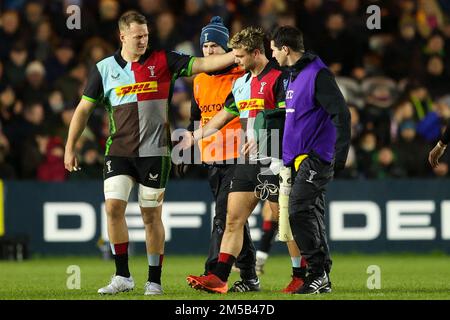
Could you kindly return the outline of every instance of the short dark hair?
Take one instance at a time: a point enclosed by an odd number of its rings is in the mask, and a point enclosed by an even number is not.
[[[123,30],[130,27],[131,23],[143,24],[147,24],[147,21],[145,16],[141,14],[136,11],[128,11],[121,15],[121,16],[118,21],[118,25],[120,30]]]
[[[305,50],[303,40],[303,36],[302,32],[298,29],[294,27],[290,26],[281,26],[276,29],[273,33],[271,38],[274,42],[274,46],[281,50],[281,46],[286,46],[297,52],[304,52]]]

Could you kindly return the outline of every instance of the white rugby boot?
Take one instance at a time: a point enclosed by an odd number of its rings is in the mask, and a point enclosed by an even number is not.
[[[156,283],[147,281],[144,287],[144,295],[159,295],[163,294],[163,290],[161,285]]]
[[[99,289],[98,292],[100,294],[109,294],[111,295],[116,294],[121,292],[125,292],[133,290],[135,285],[132,277],[125,277],[116,275],[112,277],[110,284],[104,287]]]

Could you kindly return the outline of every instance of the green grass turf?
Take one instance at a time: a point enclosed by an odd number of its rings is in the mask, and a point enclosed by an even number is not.
[[[350,300],[367,299],[389,300],[394,299],[450,299],[450,256],[442,254],[416,255],[409,254],[367,255],[333,255],[333,267],[331,278],[333,285],[333,293],[310,296],[289,295],[278,292],[290,281],[290,258],[286,256],[271,256],[265,268],[265,274],[261,276],[262,291],[257,293],[233,293],[224,295],[214,294],[193,290],[186,283],[186,276],[190,274],[199,275],[202,271],[204,257],[196,256],[165,256],[162,279],[165,292],[164,296],[148,297],[143,296],[143,288],[147,275],[146,256],[135,256],[130,258],[130,269],[136,284],[134,291],[113,296],[101,296],[96,293],[98,288],[107,284],[114,270],[114,261],[105,261],[98,257],[82,257],[36,258],[22,262],[0,261],[0,299],[80,299],[84,300],[97,299],[168,299],[177,300],[230,299],[234,300],[253,299],[264,300],[279,299],[283,300],[296,299]],[[78,265],[81,270],[81,289],[70,290],[65,286],[69,276],[66,272],[68,265]],[[367,271],[368,265],[378,265],[381,270],[381,289],[370,290],[366,287],[368,276]],[[238,279],[238,274],[233,272],[228,285]]]

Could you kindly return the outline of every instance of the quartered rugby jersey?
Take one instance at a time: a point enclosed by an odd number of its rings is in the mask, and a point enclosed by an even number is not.
[[[82,98],[92,102],[102,102],[109,114],[110,124],[110,135],[106,144],[106,155],[130,157],[165,156],[170,156],[170,133],[168,117],[168,107],[172,92],[174,81],[181,76],[190,76],[194,58],[183,54],[161,50],[157,51],[149,50],[136,62],[129,62],[125,61],[118,50],[115,54],[98,62],[91,72]]]
[[[242,127],[248,134],[254,127],[254,121],[257,115],[261,110],[266,109],[285,108],[285,85],[287,85],[287,80],[283,75],[282,71],[278,69],[278,65],[271,59],[261,73],[257,77],[252,77],[250,71],[236,80],[233,86],[231,94],[227,100],[225,110],[235,115],[240,117]]]

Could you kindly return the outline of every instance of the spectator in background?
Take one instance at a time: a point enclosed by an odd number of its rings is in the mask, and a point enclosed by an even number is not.
[[[421,45],[416,33],[416,27],[413,21],[407,21],[399,25],[399,33],[391,44],[387,46],[383,60],[383,64],[385,67],[385,71],[388,76],[393,78],[397,81],[415,74],[418,75],[420,64],[415,63],[420,57],[420,47]]]
[[[102,40],[110,44],[111,46],[116,47],[119,43],[118,35],[117,30],[117,21],[119,17],[120,13],[120,5],[119,1],[115,0],[100,0],[99,5],[98,35]]]
[[[366,23],[366,18],[364,10],[361,10],[361,0],[341,0],[342,11],[344,19],[346,23],[346,27],[351,36],[356,38],[359,42],[364,43],[368,43],[368,35]]]
[[[398,0],[397,3],[398,10],[399,16],[399,24],[400,26],[406,23],[412,23],[415,27],[416,25],[416,15],[417,7],[416,0]]]
[[[34,61],[28,64],[25,72],[26,80],[22,88],[19,89],[20,97],[24,104],[31,104],[36,102],[40,103],[44,103],[47,99],[49,91],[47,84],[45,80],[45,69],[42,63],[38,61]]]
[[[441,134],[441,130],[442,124],[445,124],[450,118],[450,109],[447,103],[443,100],[433,104],[433,110],[427,114],[417,125],[417,131],[418,135],[422,138],[428,143],[435,143],[439,138]]]
[[[66,180],[66,171],[64,165],[64,148],[62,139],[58,137],[50,137],[47,143],[46,150],[43,161],[39,165],[37,169],[37,178],[39,181],[56,182],[61,182]]]
[[[297,24],[296,15],[292,12],[288,10],[286,10],[278,13],[276,23],[277,26],[290,26],[295,27]]]
[[[20,148],[28,137],[33,136],[40,130],[43,128],[45,117],[44,106],[40,103],[36,102],[25,106],[23,112],[22,117],[17,117],[12,123],[5,127],[5,133],[10,141],[14,141],[15,147]],[[19,150],[14,148],[13,150]]]
[[[399,138],[397,143],[392,146],[398,158],[398,163],[405,172],[407,177],[425,177],[429,170],[422,164],[426,162],[428,154],[428,147],[416,134],[416,124],[411,120],[407,120],[402,122],[399,128]]]
[[[374,157],[374,161],[370,169],[370,173],[369,178],[375,179],[394,178],[401,178],[406,176],[406,172],[401,166],[397,158],[397,156],[391,148],[392,147],[385,146],[375,153]]]
[[[57,42],[57,38],[53,30],[50,22],[47,18],[38,22],[36,33],[34,37],[33,46],[33,50],[35,59],[42,62],[47,61],[53,52],[52,51],[55,46]]]
[[[230,3],[225,2],[227,1],[211,0],[204,0],[203,6],[203,10],[206,15],[206,20],[207,22],[210,17],[216,16],[220,16],[223,20],[225,25],[229,25],[230,20],[230,16],[231,10],[229,10]]]
[[[20,20],[18,12],[14,10],[6,10],[1,17],[0,40],[1,45],[0,48],[0,60],[4,61],[8,58],[13,45],[18,39],[22,39],[24,35],[20,32]]]
[[[201,9],[200,2],[199,0],[186,0],[184,6],[184,17],[180,21],[180,28],[184,38],[190,41],[194,41],[198,42],[198,38],[199,33],[203,26],[205,17],[204,13]]]
[[[159,14],[156,20],[156,37],[155,42],[151,44],[156,48],[159,48],[169,50],[174,50],[177,45],[182,41],[179,32],[176,27],[176,22],[174,14],[170,11],[166,10]]]
[[[107,56],[113,54],[114,50],[111,44],[101,38],[97,37],[93,37],[88,40],[83,47],[81,58],[82,62],[86,64],[87,69],[89,70],[98,62]]]
[[[361,45],[356,39],[352,38],[346,30],[346,23],[341,12],[333,12],[328,15],[326,22],[326,32],[320,35],[317,39],[317,43],[314,45],[319,55],[323,57],[324,61],[335,75],[343,75],[347,76],[352,74],[354,68],[362,65],[362,58]]]
[[[377,142],[377,138],[375,134],[371,131],[367,131],[361,135],[358,146],[355,151],[356,151],[358,170],[365,178],[369,178],[371,175],[370,169],[373,165],[374,157],[376,152]]]
[[[32,161],[40,157],[31,157],[27,156],[27,149],[31,148],[30,146],[36,143],[35,140],[37,135],[43,132],[45,118],[45,114],[43,105],[39,103],[35,103],[25,106],[21,117],[17,117],[14,121],[5,128],[5,133],[9,141],[14,141],[14,147],[11,151],[11,156],[13,163],[16,167],[16,170],[20,173],[20,177],[24,179],[33,179],[37,176],[35,171],[37,163]]]
[[[162,10],[166,9],[166,6],[165,1],[161,0],[138,0],[137,2],[138,4],[139,12],[145,16],[147,20],[150,24],[150,26],[154,26],[154,22],[155,22],[157,17],[161,12]],[[149,28],[152,29],[154,28]]]
[[[323,0],[306,0],[298,5],[298,9],[294,10],[297,14],[297,18],[298,24],[299,29],[304,31],[305,43],[305,47],[314,48],[312,49],[317,50],[315,41],[324,34],[325,30],[325,22],[326,12],[323,5]]]
[[[4,90],[0,92],[0,119],[2,124],[6,125],[14,121],[19,113],[21,112],[22,106],[21,101],[16,100],[16,95],[14,90],[9,86],[4,89]]]
[[[430,93],[430,97],[434,100],[443,96],[450,93],[450,78],[445,67],[444,62],[442,57],[437,55],[430,56],[426,64],[426,69],[422,78],[424,84],[425,82]]]
[[[417,5],[417,10],[416,19],[418,27],[419,32],[423,38],[428,38],[433,31],[439,29],[443,26],[444,22],[444,16],[438,4],[437,0],[418,0]]]
[[[421,83],[416,81],[409,84],[405,90],[408,97],[414,108],[414,117],[416,121],[420,121],[432,110],[432,106],[433,102],[426,87]]]
[[[27,2],[25,6],[25,15],[24,13],[25,20],[23,25],[26,25],[26,30],[27,34],[31,35],[35,35],[40,22],[44,19],[43,12],[44,10],[42,2],[37,0],[32,0]]]
[[[5,75],[8,83],[14,88],[16,88],[24,84],[25,78],[25,72],[29,56],[25,43],[21,42],[15,42],[9,54],[9,59],[5,65]]]
[[[285,11],[287,8],[285,1],[281,0],[277,1],[271,0],[262,0],[260,5],[258,9],[259,19],[259,24],[266,32],[270,32],[276,25],[276,22],[278,13]]]
[[[375,81],[368,87],[368,95],[366,99],[366,105],[364,109],[364,121],[366,129],[373,130],[377,137],[378,141],[381,145],[387,145],[390,141],[390,120],[391,108],[394,102],[396,93],[388,81],[384,81],[384,79],[380,79],[380,81]]]
[[[70,72],[65,74],[61,77],[54,83],[54,87],[62,92],[65,103],[70,104],[70,103],[75,104],[79,96],[79,92],[82,85],[86,79],[88,73],[87,69],[85,65],[80,63],[71,68]]]
[[[49,93],[48,98],[47,105],[54,115],[62,112],[64,108],[64,101],[62,92],[58,90],[53,90]]]
[[[393,111],[391,116],[390,125],[390,140],[393,144],[398,141],[398,136],[400,124],[405,121],[414,121],[414,108],[411,102],[407,100],[404,100],[399,102],[393,107]]]
[[[54,51],[54,55],[49,58],[45,65],[47,72],[47,79],[51,84],[57,79],[65,75],[70,69],[73,63],[74,58],[75,54],[72,42],[68,40],[63,40],[57,45]]]

